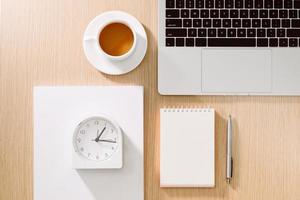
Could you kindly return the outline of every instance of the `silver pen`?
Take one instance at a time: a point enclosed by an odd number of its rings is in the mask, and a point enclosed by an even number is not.
[[[227,183],[230,183],[231,177],[232,179],[233,170],[233,166],[232,149],[232,121],[231,116],[230,114],[228,119],[227,126],[227,144],[226,161],[227,159],[226,177]]]

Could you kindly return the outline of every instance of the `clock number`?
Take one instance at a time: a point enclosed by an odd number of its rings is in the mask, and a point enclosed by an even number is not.
[[[83,146],[82,148],[81,146],[80,151],[82,151],[83,153],[84,149]]]
[[[80,130],[80,134],[85,134],[85,130]]]
[[[95,121],[95,125],[99,125],[99,121]]]
[[[81,138],[77,138],[77,142],[80,143],[81,142]]]

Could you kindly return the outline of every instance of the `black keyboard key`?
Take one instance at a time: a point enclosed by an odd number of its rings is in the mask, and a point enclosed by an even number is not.
[[[175,10],[171,9],[170,10],[166,10],[166,17],[169,18],[179,18],[179,10]]]
[[[198,8],[204,8],[204,0],[196,0],[195,5],[196,3],[195,7]]]
[[[254,1],[255,0],[245,0],[245,8],[253,8],[254,7],[254,3],[253,5]]]
[[[296,37],[300,38],[300,29],[287,29],[287,37]]]
[[[188,29],[188,37],[196,37],[197,35],[197,29]]]
[[[212,26],[211,19],[203,19],[203,27],[211,27]]]
[[[289,41],[289,47],[297,47],[298,45],[298,39],[294,38],[290,38]]]
[[[263,0],[254,0],[255,2],[254,7],[257,8],[263,8]]]
[[[176,8],[184,8],[184,0],[176,0]]]
[[[185,46],[184,45],[184,38],[176,38],[176,46],[179,47]]]
[[[252,27],[258,28],[256,27],[261,27],[261,20],[259,19],[253,19],[252,22]]]
[[[258,14],[259,16],[258,11],[258,10],[250,10],[250,18],[258,18]]]
[[[249,16],[249,14],[248,10],[240,10],[240,18],[248,18]]]
[[[284,8],[292,8],[293,6],[292,0],[284,0]]]
[[[243,0],[235,0],[235,8],[244,8],[244,5]]]
[[[213,47],[255,47],[256,45],[256,40],[253,38],[209,38],[208,41],[208,46]]]
[[[225,8],[234,8],[234,1],[232,0],[225,0]]]
[[[199,18],[199,10],[198,10],[193,9],[192,11],[191,9],[190,15],[191,13],[191,18]]]
[[[278,19],[272,19],[272,27],[280,27],[280,20]]]
[[[221,27],[221,19],[213,19],[213,27]]]
[[[228,18],[229,16],[229,10],[220,10],[220,17],[223,18]]]
[[[175,0],[166,0],[166,8],[174,8],[175,6]]]
[[[238,10],[230,10],[230,18],[238,18]]]
[[[194,8],[194,0],[186,0],[186,8]]]
[[[271,27],[271,23],[270,19],[262,19],[262,26],[263,28],[267,28]]]
[[[190,19],[183,19],[183,27],[192,27],[192,20]]]
[[[298,0],[294,0],[294,8],[300,9],[300,1]]]
[[[292,19],[292,24],[291,24],[293,28],[300,28],[300,19]]]
[[[278,18],[278,10],[269,10],[269,17],[272,18]]]
[[[231,27],[231,19],[224,19],[222,20],[223,24],[223,28],[224,27],[228,28]]]
[[[175,46],[175,42],[174,38],[166,38],[166,46],[171,47],[171,46]]]
[[[249,19],[243,19],[242,22],[242,27],[249,28],[247,27],[251,27],[251,20]]]
[[[286,37],[286,33],[285,35],[286,30],[284,29],[277,29],[277,37]]]
[[[205,0],[205,7],[208,8],[214,8],[214,0]]]
[[[275,29],[267,29],[267,37],[275,37]]]
[[[207,35],[207,29],[198,29],[198,37],[206,37]]]
[[[280,38],[279,41],[279,46],[282,47],[288,47],[288,39],[284,38]]]
[[[282,19],[281,22],[281,27],[285,28],[289,28],[291,26],[290,19]]]
[[[257,41],[257,46],[260,47],[268,47],[268,39],[264,38],[258,38]]]
[[[273,8],[273,0],[265,0],[265,4],[264,7],[267,8]]]
[[[215,0],[215,8],[224,8],[224,0]]]
[[[180,19],[166,19],[166,27],[182,27],[182,20]]]
[[[200,13],[201,18],[208,18],[209,16],[209,10],[201,10]]]
[[[219,10],[210,10],[210,18],[219,18]]]
[[[169,37],[186,37],[187,35],[187,29],[177,28],[167,28],[166,31],[166,36]]]
[[[196,38],[196,43],[195,41],[196,45],[196,46],[201,47],[207,46],[207,43],[206,38]]]
[[[218,37],[226,37],[226,29],[218,29]]]
[[[189,47],[193,47],[194,45],[194,38],[186,38],[186,46]]]
[[[236,29],[227,29],[227,36],[230,37],[236,37]]]
[[[238,29],[237,32],[237,37],[246,37],[246,29]]]
[[[289,10],[289,18],[297,18],[297,10]],[[300,17],[299,16],[299,18],[300,18]]]
[[[279,10],[279,18],[288,18],[288,10]]]
[[[257,29],[257,37],[266,37],[266,29]]]
[[[247,29],[247,37],[256,37],[256,30],[254,29]]]
[[[274,8],[283,8],[283,0],[274,0]]]
[[[189,10],[185,9],[181,10],[181,18],[189,18]]]
[[[201,19],[193,19],[193,27],[202,27]]]
[[[208,37],[216,37],[217,31],[216,33],[216,29],[208,29]]]
[[[259,17],[262,18],[268,18],[268,10],[260,10],[259,13]]]
[[[270,38],[269,41],[269,46],[272,47],[278,47],[278,39],[276,38]]]
[[[233,19],[232,22],[232,26],[235,27],[241,27],[241,19]]]

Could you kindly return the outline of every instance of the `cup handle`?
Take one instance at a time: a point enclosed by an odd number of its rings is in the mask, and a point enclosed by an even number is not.
[[[90,36],[86,36],[85,38],[84,36],[84,41],[97,41],[97,38],[92,37]]]

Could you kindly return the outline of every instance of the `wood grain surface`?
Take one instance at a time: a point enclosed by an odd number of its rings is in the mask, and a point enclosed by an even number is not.
[[[300,97],[265,97],[183,96],[179,97],[171,96],[160,96],[157,91],[157,2],[153,0],[33,0],[2,0],[1,5],[0,95],[0,200],[29,200],[33,198],[33,131],[32,98],[33,86],[38,85],[144,85],[145,91],[145,200],[219,200],[223,199],[244,200],[300,200]],[[159,107],[172,105],[199,106],[209,106],[216,109],[216,187],[211,189],[183,189],[179,188],[169,189],[159,187]],[[82,39],[83,33],[89,21],[99,14],[108,10],[123,10],[133,15],[139,19],[147,31],[149,43],[146,56],[140,66],[131,73],[120,76],[109,76],[101,73],[92,68],[85,58],[82,47]],[[227,185],[225,179],[226,127],[226,118],[230,112],[234,119],[234,157],[235,165],[232,185]]]

